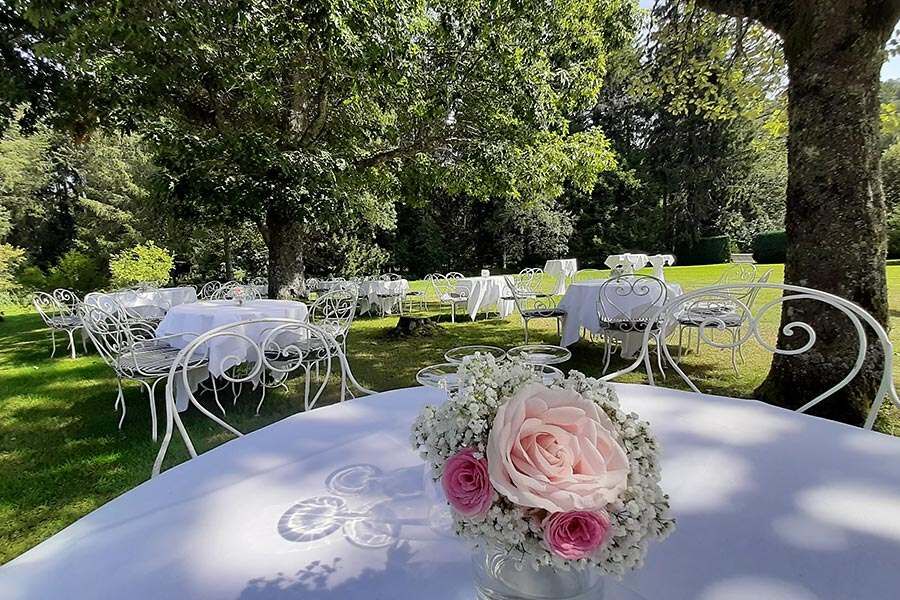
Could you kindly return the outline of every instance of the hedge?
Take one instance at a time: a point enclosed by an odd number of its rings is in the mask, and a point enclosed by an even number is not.
[[[770,231],[761,233],[756,236],[753,241],[752,246],[754,260],[758,263],[784,263],[786,258],[786,234],[784,230],[778,231]]]
[[[693,265],[727,263],[730,259],[731,251],[731,242],[730,237],[726,235],[700,238],[691,246],[683,246],[676,249],[677,264],[684,265]]]

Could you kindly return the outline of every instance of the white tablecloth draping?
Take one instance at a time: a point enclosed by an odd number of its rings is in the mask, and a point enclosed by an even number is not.
[[[626,254],[609,255],[605,261],[605,265],[611,269],[615,269],[622,266],[627,272],[633,272],[646,266],[649,262],[649,258],[646,254],[624,253]]]
[[[553,259],[546,262],[544,269],[545,273],[549,274],[556,278],[556,285],[553,293],[557,295],[565,294],[567,279],[573,277],[578,270],[577,259]]]
[[[410,288],[408,280],[404,279],[391,281],[375,280],[363,281],[359,283],[359,296],[362,301],[360,311],[363,314],[371,312],[376,307],[381,314],[391,314],[392,310],[398,303],[398,295],[407,292]],[[387,296],[387,294],[397,294],[394,296]],[[385,297],[379,297],[380,294]]]
[[[504,276],[500,275],[483,277],[470,277],[457,280],[456,285],[456,290],[464,290],[468,295],[466,312],[474,321],[478,313],[491,307],[496,307],[501,318],[509,316],[514,310],[514,302],[510,300],[502,300],[503,297],[512,297],[506,282]]]
[[[123,290],[106,293],[99,292],[86,294],[84,302],[104,309],[102,298],[110,298],[120,305],[145,317],[161,317],[172,307],[184,304],[197,302],[197,293],[195,288],[188,286],[179,287],[139,290]]]
[[[446,536],[424,480],[422,462],[408,446],[409,426],[422,404],[442,402],[442,391],[412,387],[298,414],[218,447],[118,497],[0,569],[0,597],[9,600],[133,599],[356,600],[457,600],[473,598],[468,549],[462,541]],[[616,584],[634,593],[612,592],[607,600],[850,600],[896,598],[900,585],[900,439],[753,402],[638,385],[617,384],[623,407],[648,420],[662,447],[662,484],[669,495],[678,527],[667,541],[651,544],[645,567]]]
[[[287,318],[306,322],[308,315],[307,306],[301,302],[263,299],[245,302],[241,305],[232,300],[212,300],[177,306],[170,310],[157,327],[157,336],[167,336],[187,333],[202,334],[223,325],[265,318]],[[194,388],[211,374],[220,377],[225,371],[247,359],[253,350],[247,343],[234,336],[221,336],[208,343],[205,348],[209,365],[207,369],[199,369],[191,374],[190,383]],[[263,341],[268,325],[245,326],[232,330],[258,342]],[[189,402],[187,392],[182,387],[182,379],[177,377],[176,404],[180,411],[186,410]],[[177,348],[185,348],[196,336],[185,335],[167,340],[170,345]]]
[[[601,286],[605,280],[595,280],[574,283],[570,285],[564,297],[559,303],[559,307],[565,309],[567,314],[563,321],[561,345],[568,346],[580,340],[582,327],[595,333],[601,331],[597,306]],[[635,358],[641,348],[643,333],[632,333],[610,332],[611,336],[621,341],[621,351],[623,358]],[[616,306],[624,310],[640,311],[648,304],[648,297],[628,294],[616,298]],[[666,283],[668,294],[666,301],[670,300],[683,293],[681,286],[673,283]]]
[[[665,281],[664,270],[664,266],[670,266],[675,264],[675,256],[668,254],[658,254],[656,255],[652,255],[648,257],[649,264],[653,267],[653,276]]]

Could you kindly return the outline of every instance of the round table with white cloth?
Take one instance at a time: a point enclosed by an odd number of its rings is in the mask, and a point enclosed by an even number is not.
[[[600,332],[600,322],[597,308],[601,285],[607,280],[593,280],[572,283],[558,306],[567,311],[562,326],[561,346],[571,346],[580,339],[582,328],[595,333]],[[643,332],[608,332],[611,336],[621,341],[621,353],[623,358],[635,358],[639,351],[643,340]],[[630,294],[616,297],[616,306],[623,310],[631,310],[635,313],[643,312],[648,302],[647,296]],[[682,294],[681,285],[673,283],[666,283],[667,295],[665,301],[669,301]],[[620,285],[624,290],[629,287],[627,283],[609,284]],[[657,305],[662,306],[663,302],[661,298]]]
[[[474,596],[468,548],[463,541],[447,535],[425,480],[423,463],[408,444],[410,425],[423,405],[442,403],[445,394],[438,389],[413,388],[391,391],[297,414],[215,448],[112,500],[0,568],[0,598],[11,600],[133,599],[250,600],[468,600]],[[623,410],[634,411],[648,421],[661,446],[662,482],[678,525],[667,541],[651,543],[645,567],[626,576],[604,600],[859,600],[896,598],[900,583],[900,439],[756,402],[639,385],[616,384]]]
[[[567,280],[573,277],[578,270],[577,259],[552,259],[545,263],[544,271],[555,278],[556,282],[554,290],[554,295],[560,295],[565,293]]]
[[[646,266],[649,262],[649,258],[647,254],[633,253],[624,253],[624,254],[609,255],[605,261],[606,266],[613,270],[620,269],[629,272],[634,272]]]
[[[360,310],[361,314],[371,313],[376,307],[380,314],[390,314],[395,306],[400,302],[400,298],[410,289],[408,280],[403,279],[389,281],[383,280],[367,280],[359,282],[359,296],[361,301]]]
[[[168,312],[156,329],[157,336],[168,336],[184,334],[202,334],[224,325],[266,318],[286,318],[306,322],[308,315],[307,306],[302,302],[268,299],[261,299],[239,303],[235,300],[211,300],[176,306]],[[209,367],[191,374],[191,383],[194,387],[211,374],[218,377],[230,368],[242,362],[252,350],[250,345],[235,336],[219,336],[204,346],[205,353]],[[236,328],[232,330],[258,343],[262,342],[269,327],[263,323]],[[177,377],[176,404],[179,410],[185,410],[188,405],[187,391],[180,389],[181,379]],[[197,335],[185,335],[166,340],[170,345],[177,348],[185,348]]]
[[[511,300],[502,300],[503,297],[511,298],[512,294],[503,275],[495,275],[493,276],[469,277],[456,280],[455,285],[456,290],[464,290],[468,295],[466,312],[474,322],[478,313],[491,307],[496,308],[500,317],[504,318],[513,313],[515,303]]]
[[[103,308],[102,297],[110,298],[120,305],[145,317],[161,317],[173,307],[197,302],[197,293],[195,288],[190,286],[167,288],[156,288],[143,290],[133,289],[121,290],[107,293],[101,292],[90,293],[85,296],[84,303]]]

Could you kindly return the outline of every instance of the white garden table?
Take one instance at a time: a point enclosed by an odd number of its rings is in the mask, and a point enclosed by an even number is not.
[[[389,281],[381,280],[367,280],[359,282],[359,296],[362,301],[360,311],[363,314],[369,313],[376,307],[381,314],[391,314],[394,306],[398,304],[400,295],[405,294],[410,288],[408,280],[403,279]]]
[[[104,297],[112,299],[116,303],[145,317],[162,317],[171,307],[197,302],[197,293],[195,288],[190,286],[182,286],[180,287],[164,288],[141,290],[121,290],[107,293],[101,292],[87,294],[84,300],[86,304],[104,308],[102,300]]]
[[[558,307],[567,311],[562,326],[561,346],[568,346],[577,342],[581,337],[582,328],[595,333],[600,332],[600,323],[597,306],[601,287],[606,280],[591,280],[571,284]],[[635,358],[641,347],[643,336],[643,332],[622,332],[614,331],[607,334],[621,341],[621,353],[623,358]],[[624,310],[633,310],[633,314],[642,313],[648,297],[632,294],[616,297],[616,306]],[[671,300],[682,293],[681,285],[666,282],[668,293],[667,300]],[[629,285],[623,283],[614,285],[621,285],[624,291]],[[657,303],[661,308],[663,298]],[[608,295],[613,296],[612,290]]]
[[[422,404],[442,402],[442,391],[412,387],[295,415],[214,449],[118,497],[0,569],[0,598],[7,600],[145,599],[386,600],[459,600],[473,598],[468,551],[462,542],[445,536],[425,491],[422,462],[408,446],[409,426]],[[678,526],[668,541],[652,544],[645,568],[627,577],[607,600],[853,600],[896,598],[900,585],[900,439],[748,401],[635,385],[617,385],[624,409],[638,411],[651,425],[661,444],[663,482]]]
[[[646,266],[649,261],[649,255],[637,253],[624,253],[624,254],[609,255],[605,261],[605,265],[611,269],[621,268],[629,272],[634,272]]]
[[[468,293],[467,307],[466,311],[471,320],[475,320],[478,313],[491,307],[496,307],[500,317],[505,318],[514,312],[514,300],[502,300],[503,297],[512,298],[512,293],[509,289],[504,276],[500,275],[489,276],[469,277],[455,280],[456,289]]]
[[[561,295],[565,293],[567,280],[573,277],[578,270],[577,259],[554,259],[549,260],[545,263],[544,272],[556,278],[556,284],[554,290],[554,295]]]
[[[168,312],[156,329],[157,336],[177,336],[183,334],[202,334],[224,325],[266,318],[286,318],[306,322],[309,308],[302,302],[268,299],[259,299],[239,303],[235,300],[211,300],[176,306]],[[236,336],[220,336],[205,344],[201,349],[208,360],[208,368],[198,369],[191,373],[189,379],[193,388],[211,375],[218,377],[230,368],[254,357],[248,354],[256,350]],[[255,324],[232,329],[235,333],[243,335],[258,343],[263,341],[270,326],[263,324]],[[176,378],[176,405],[180,411],[187,409],[189,400],[181,378]],[[186,335],[166,340],[170,345],[177,348],[183,348],[194,339],[196,335]]]

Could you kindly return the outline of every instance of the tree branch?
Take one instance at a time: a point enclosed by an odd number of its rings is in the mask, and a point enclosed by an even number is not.
[[[778,33],[784,33],[788,28],[793,16],[793,0],[696,0],[697,4],[714,12],[738,18],[747,18],[756,20],[766,27]]]

